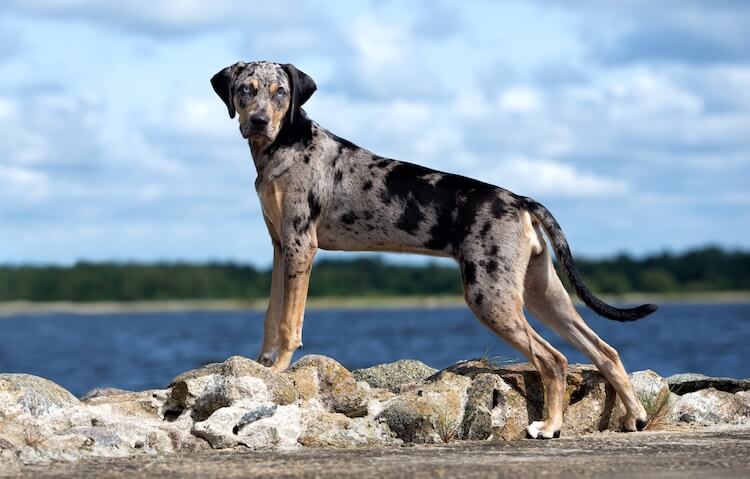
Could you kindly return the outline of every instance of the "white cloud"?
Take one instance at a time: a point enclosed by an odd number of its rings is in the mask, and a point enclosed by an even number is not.
[[[264,8],[265,4],[258,1],[254,2],[247,0],[216,0],[209,2],[198,0],[160,0],[156,2],[148,0],[131,0],[124,2],[109,0],[11,0],[8,6],[16,11],[27,14],[82,18],[114,24],[127,29],[141,30],[146,29],[161,29],[162,33],[199,30],[221,26],[237,24],[237,17],[243,12],[252,12],[251,18],[256,20],[283,19],[286,9],[278,8]]]
[[[6,196],[4,202],[8,201],[12,198],[18,197],[35,201],[46,198],[49,190],[49,180],[46,174],[32,169],[16,166],[0,164],[0,184],[2,184],[2,196]]]
[[[497,183],[510,189],[520,194],[536,195],[540,194],[573,197],[597,197],[619,195],[628,191],[629,187],[626,181],[580,171],[570,165],[543,159],[534,159],[522,157],[515,157],[503,162],[495,168],[491,177],[496,179]]]
[[[532,88],[525,86],[518,86],[509,88],[502,92],[498,99],[498,105],[502,113],[511,113],[530,114],[539,111],[542,107],[542,100],[539,94]]]
[[[629,210],[623,195],[651,197],[693,197],[695,211],[720,205],[737,217],[737,235],[746,238],[750,225],[743,223],[741,181],[750,175],[750,66],[746,63],[679,63],[650,60],[597,63],[589,29],[612,31],[614,41],[633,25],[598,13],[564,7],[564,15],[545,5],[468,3],[454,23],[449,7],[437,23],[428,20],[432,1],[409,10],[398,2],[345,3],[328,10],[308,1],[273,4],[240,0],[210,2],[178,1],[13,0],[2,3],[3,25],[20,34],[22,50],[3,60],[0,100],[0,181],[29,196],[2,195],[2,207],[18,222],[7,226],[18,236],[29,228],[26,219],[66,235],[57,257],[68,260],[83,255],[216,257],[227,237],[234,240],[232,255],[266,263],[268,250],[249,248],[245,241],[267,243],[252,184],[254,173],[246,145],[207,80],[220,67],[242,57],[291,61],[315,78],[320,89],[305,108],[320,125],[377,153],[489,181],[521,194],[553,196],[556,213],[580,223],[618,218],[618,232],[631,233],[640,211]],[[601,253],[625,248],[640,251],[675,240],[655,236],[619,234],[576,243],[583,250],[595,248]],[[654,201],[647,214],[664,217],[663,233],[678,215],[679,201]],[[171,250],[170,238],[185,238],[183,252]],[[26,248],[15,253],[32,260],[39,252]],[[711,29],[694,16],[692,29]],[[719,187],[727,194],[723,199],[709,195]],[[111,236],[120,241],[96,251]],[[543,20],[544,39],[534,34]],[[54,85],[45,92],[35,85]],[[574,75],[563,70],[573,64]],[[209,238],[220,230],[222,239]],[[124,226],[112,225],[115,216]]]

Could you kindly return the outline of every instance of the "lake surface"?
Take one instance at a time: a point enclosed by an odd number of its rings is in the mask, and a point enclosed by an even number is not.
[[[79,396],[93,388],[108,386],[136,390],[165,387],[178,373],[212,362],[219,362],[234,354],[256,358],[262,337],[263,313],[255,311],[226,312],[142,313],[86,315],[66,314],[20,315],[0,320],[0,372],[30,373],[51,379]],[[436,368],[443,368],[459,360],[479,357],[485,354],[508,360],[524,360],[522,356],[479,323],[466,307],[439,309],[377,309],[311,310],[306,313],[303,350],[296,352],[295,359],[310,353],[328,355],[351,369],[407,358],[418,359]],[[750,303],[736,304],[667,304],[652,316],[633,323],[618,323],[601,318],[586,309],[579,309],[589,325],[605,340],[618,350],[628,371],[652,369],[664,376],[680,372],[697,372],[715,376],[750,377]],[[572,362],[591,362],[533,319],[532,324]]]

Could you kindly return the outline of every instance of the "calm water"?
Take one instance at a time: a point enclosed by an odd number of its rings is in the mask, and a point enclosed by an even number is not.
[[[61,314],[18,316],[0,320],[0,372],[22,372],[47,377],[80,396],[94,387],[111,386],[127,389],[162,388],[180,372],[238,354],[255,358],[261,342],[263,313],[250,311],[209,312],[87,315]],[[297,352],[295,359],[312,352],[333,357],[350,369],[406,358],[416,358],[438,369],[460,360],[481,356],[485,353],[509,359],[522,359],[520,354],[505,344],[477,321],[466,308],[445,309],[355,310],[313,310],[306,313],[303,350]],[[628,370],[652,369],[665,376],[679,372],[698,372],[710,375],[750,377],[750,362],[747,358],[750,344],[750,304],[675,305],[663,305],[656,314],[635,323],[623,324],[602,319],[585,309],[580,310],[588,323],[607,341],[618,350]],[[532,319],[535,327],[572,362],[588,362],[584,357]]]

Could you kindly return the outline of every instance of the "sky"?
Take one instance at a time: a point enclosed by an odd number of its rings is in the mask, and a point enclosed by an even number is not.
[[[469,1],[360,1],[356,2],[200,0],[4,0],[0,2],[0,264],[68,264],[78,261],[240,261],[264,267],[270,265],[272,252],[253,185],[255,174],[248,147],[208,82],[213,73],[236,61],[268,60],[293,64],[314,78],[319,89],[304,107],[309,116],[326,128],[378,154],[480,179],[542,201],[559,220],[576,254],[599,258],[623,252],[638,256],[714,244],[731,248],[750,248],[750,2],[740,1]]]

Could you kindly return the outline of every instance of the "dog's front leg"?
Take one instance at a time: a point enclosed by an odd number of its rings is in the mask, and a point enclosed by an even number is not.
[[[264,324],[264,336],[261,351],[258,357],[257,361],[265,366],[272,366],[279,350],[279,319],[281,312],[283,297],[283,283],[282,260],[281,246],[278,241],[273,240],[274,255],[273,256],[273,265],[271,283],[271,291],[269,297],[269,301]]]
[[[297,246],[291,247],[282,246],[282,299],[281,312],[278,323],[279,350],[277,359],[272,369],[277,372],[282,371],[290,365],[294,351],[300,346],[301,322],[304,311],[312,266],[316,250],[316,247],[301,248]]]

